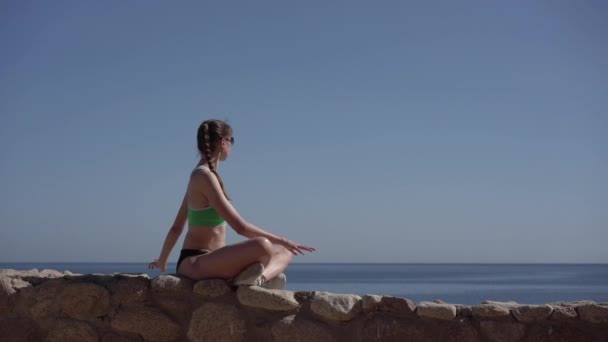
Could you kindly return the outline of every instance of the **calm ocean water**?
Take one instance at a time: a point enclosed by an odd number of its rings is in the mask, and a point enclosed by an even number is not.
[[[377,294],[391,295],[408,298],[416,302],[439,299],[449,303],[479,304],[485,300],[506,301],[515,301],[520,303],[537,304],[558,301],[591,300],[598,302],[608,302],[608,264],[292,264],[286,272],[288,280],[287,290],[306,291],[318,290],[336,293]],[[149,271],[146,263],[0,263],[0,268],[8,268],[25,270],[35,268],[41,270],[47,268],[61,271],[68,270],[74,273],[112,273],[117,272],[146,273],[152,277],[160,275],[159,270]],[[168,271],[173,272],[176,264],[170,262]]]

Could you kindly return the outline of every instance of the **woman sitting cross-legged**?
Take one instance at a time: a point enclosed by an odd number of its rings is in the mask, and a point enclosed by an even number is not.
[[[223,278],[235,285],[256,285],[268,288],[280,289],[285,286],[286,278],[283,272],[291,261],[293,255],[302,254],[306,251],[311,252],[316,249],[289,240],[266,231],[244,220],[233,207],[226,192],[221,178],[218,173],[219,162],[227,159],[231,152],[234,141],[231,127],[225,122],[218,120],[206,120],[198,127],[197,140],[198,149],[201,155],[200,162],[191,174],[186,192],[174,223],[167,235],[159,257],[148,265],[149,269],[158,268],[165,273],[168,257],[188,220],[188,229],[178,261],[176,269],[177,273],[196,280],[215,278]],[[247,237],[246,241],[230,245],[225,244],[226,227],[227,223],[240,235]]]

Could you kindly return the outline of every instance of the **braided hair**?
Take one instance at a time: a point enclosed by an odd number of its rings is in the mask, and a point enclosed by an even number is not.
[[[219,120],[211,119],[205,121],[199,126],[197,134],[197,146],[200,154],[204,156],[210,169],[216,176],[219,182],[223,192],[227,199],[230,199],[225,190],[223,182],[219,174],[211,162],[211,154],[215,149],[222,138],[232,135],[232,128],[226,123]]]

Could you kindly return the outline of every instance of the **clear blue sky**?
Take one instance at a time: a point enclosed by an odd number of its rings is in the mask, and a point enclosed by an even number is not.
[[[198,125],[207,118],[227,119],[233,125],[236,141],[231,158],[219,167],[235,206],[245,219],[270,231],[319,249],[295,262],[608,262],[608,5],[603,1],[330,1],[268,1],[216,2],[194,1],[9,1],[0,2],[0,220],[0,262],[150,261],[157,256],[183,196],[190,171],[197,161],[195,136]],[[181,247],[181,238],[169,259],[175,261]],[[229,243],[243,239],[230,231]]]

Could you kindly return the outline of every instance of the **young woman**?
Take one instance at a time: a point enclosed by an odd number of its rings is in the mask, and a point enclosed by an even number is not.
[[[197,145],[202,159],[191,174],[186,193],[173,225],[168,232],[159,257],[148,265],[149,269],[158,268],[165,273],[167,259],[182,232],[187,219],[188,229],[177,265],[177,273],[196,280],[212,278],[221,278],[231,281],[236,285],[258,285],[270,288],[283,288],[286,280],[283,272],[291,261],[293,255],[304,254],[304,251],[313,252],[314,248],[294,242],[266,231],[244,220],[233,207],[226,192],[221,178],[218,173],[219,162],[227,159],[234,143],[231,127],[221,120],[207,120],[200,125],[197,134]],[[249,239],[245,241],[226,246],[225,235],[227,223],[239,234]]]

